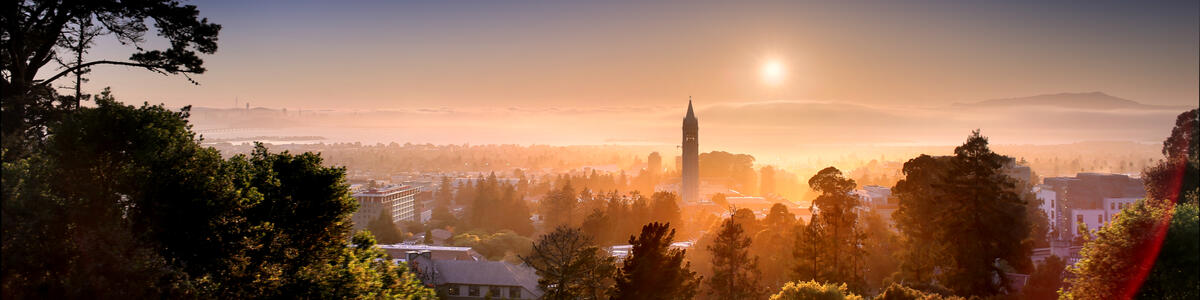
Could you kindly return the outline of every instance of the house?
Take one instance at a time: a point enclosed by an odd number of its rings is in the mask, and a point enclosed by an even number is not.
[[[427,252],[409,252],[407,260],[411,268],[423,283],[433,287],[442,299],[540,299],[543,293],[538,286],[538,277],[535,270],[527,266],[500,261],[472,260],[436,260]]]

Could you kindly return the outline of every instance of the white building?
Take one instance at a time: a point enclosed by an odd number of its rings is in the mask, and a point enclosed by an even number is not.
[[[1112,221],[1120,211],[1136,202],[1139,198],[1124,197],[1122,198],[1104,198],[1102,208],[1098,209],[1077,209],[1073,210],[1074,216],[1072,219],[1072,233],[1077,237],[1081,235],[1078,231],[1079,224],[1086,224],[1088,231],[1094,231]]]
[[[1038,185],[1033,188],[1036,197],[1042,201],[1040,208],[1046,214],[1047,218],[1050,222],[1051,230],[1057,230],[1054,228],[1058,201],[1057,193],[1049,185]]]
[[[353,194],[359,205],[358,210],[352,215],[355,230],[365,229],[370,220],[377,218],[381,212],[388,212],[394,223],[411,220],[416,220],[415,201],[415,195],[420,191],[417,187],[401,185],[392,185],[380,188],[366,188]]]

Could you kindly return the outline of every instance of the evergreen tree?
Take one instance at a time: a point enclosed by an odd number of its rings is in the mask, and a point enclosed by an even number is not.
[[[748,248],[751,244],[751,239],[743,232],[741,227],[731,219],[726,219],[722,224],[713,244],[706,248],[712,253],[712,261],[713,275],[708,281],[709,293],[717,299],[754,299],[762,297],[764,293],[760,285],[760,276],[758,272],[758,258],[750,256]]]
[[[807,225],[803,224],[798,225],[794,255],[796,263],[794,270],[797,279],[802,280],[817,280],[826,281],[827,275],[827,264],[822,254],[824,249],[826,240],[825,235],[825,229],[822,225],[819,215],[813,215],[810,221]]]
[[[631,236],[629,242],[632,246],[631,252],[625,259],[620,271],[616,275],[612,299],[691,299],[696,293],[700,280],[690,268],[690,263],[684,261],[685,250],[670,248],[676,231],[667,224],[654,222],[643,226],[639,236]]]
[[[594,244],[593,240],[578,229],[560,226],[552,232],[540,237],[534,245],[530,255],[521,257],[522,261],[537,270],[539,287],[545,292],[542,299],[602,299],[611,283],[612,277],[616,270],[614,258]]]
[[[812,203],[817,209],[821,226],[825,229],[824,236],[826,247],[824,251],[827,256],[830,267],[828,281],[846,283],[856,286],[862,281],[856,262],[860,261],[862,255],[861,250],[862,238],[858,233],[858,225],[857,214],[854,210],[859,205],[858,199],[851,194],[856,182],[843,176],[837,168],[829,167],[820,171],[809,180],[810,187],[821,193]]]
[[[6,298],[219,298],[242,299],[265,298],[329,298],[349,289],[351,294],[399,297],[422,295],[424,288],[411,289],[411,277],[386,261],[369,258],[369,253],[346,247],[350,237],[350,216],[356,208],[342,169],[325,167],[319,154],[270,153],[261,143],[249,154],[223,159],[215,149],[202,147],[187,123],[187,109],[176,113],[159,106],[132,107],[120,104],[107,91],[98,96],[96,108],[82,108],[52,126],[47,141],[28,158],[4,163],[3,202],[2,294]]]
[[[435,194],[435,200],[434,207],[443,206],[447,206],[452,205],[454,197],[454,189],[453,184],[450,179],[446,176],[442,176],[438,189]]]
[[[560,188],[548,194],[542,201],[540,207],[540,211],[545,221],[545,226],[553,228],[559,226],[570,226],[576,221],[574,218],[576,208],[578,205],[577,195],[572,186],[570,181],[566,181]]]
[[[651,213],[651,221],[672,224],[682,224],[681,213],[678,203],[678,198],[673,192],[657,192],[652,195]]]
[[[897,184],[894,190],[900,201],[900,207],[896,213],[898,226],[905,237],[907,247],[902,272],[929,279],[935,266],[941,269],[939,280],[959,295],[986,296],[1006,292],[1008,284],[1002,265],[1017,265],[1028,264],[1030,250],[1028,242],[1031,235],[1031,227],[1026,204],[1016,191],[1014,180],[1000,170],[1011,159],[990,151],[986,137],[981,136],[979,131],[974,131],[964,144],[956,148],[954,156],[935,158],[923,155],[906,163],[904,167],[906,178]]]
[[[392,221],[391,215],[386,210],[380,212],[379,216],[369,221],[366,227],[376,238],[380,242],[384,244],[393,244],[403,242],[403,234],[399,229]]]

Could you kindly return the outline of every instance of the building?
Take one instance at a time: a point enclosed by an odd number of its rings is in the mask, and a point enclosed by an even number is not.
[[[1121,210],[1133,204],[1140,198],[1128,197],[1120,198],[1104,198],[1102,207],[1095,209],[1073,209],[1074,217],[1071,224],[1073,236],[1080,236],[1079,229],[1079,224],[1084,224],[1089,231],[1094,231],[1112,221]]]
[[[625,245],[617,245],[611,246],[607,249],[610,255],[616,259],[619,264],[632,253],[633,246],[627,244]],[[682,241],[680,242],[674,242],[668,247],[673,250],[681,250],[686,251],[692,248],[694,245],[694,241]]]
[[[516,265],[501,261],[443,260],[434,259],[429,252],[410,252],[407,260],[411,268],[423,283],[434,287],[438,294],[448,299],[540,299],[544,293],[538,287],[538,277],[535,270],[525,265]]]
[[[395,244],[393,245],[377,245],[377,247],[383,250],[393,258],[400,259],[407,259],[410,252],[414,252],[419,253],[424,252],[428,252],[433,260],[469,260],[473,261],[482,260],[486,260],[482,255],[476,252],[470,247],[460,247],[438,246],[425,245],[403,244]]]
[[[1050,177],[1045,179],[1039,189],[1039,197],[1046,201],[1051,191],[1055,194],[1050,206],[1053,214],[1046,214],[1052,217],[1052,226],[1058,234],[1055,238],[1069,240],[1078,236],[1078,224],[1086,224],[1092,231],[1110,221],[1115,214],[1122,208],[1145,196],[1145,189],[1141,179],[1119,174],[1079,173],[1074,177]]]
[[[359,204],[358,210],[352,215],[355,230],[365,229],[368,223],[379,216],[381,212],[386,212],[391,216],[393,224],[405,221],[416,220],[416,195],[420,189],[412,186],[400,185],[390,185],[383,187],[369,187],[355,192],[353,196]]]
[[[690,97],[689,100],[688,109],[684,119],[682,129],[682,168],[681,172],[682,176],[681,196],[684,203],[698,203],[701,199],[698,191],[699,185],[698,152],[698,121],[694,114]]]

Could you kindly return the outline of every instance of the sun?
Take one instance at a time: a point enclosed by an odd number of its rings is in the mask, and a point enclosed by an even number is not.
[[[767,85],[778,85],[783,82],[785,75],[785,69],[784,65],[781,61],[774,59],[763,62],[760,70],[762,79]]]

